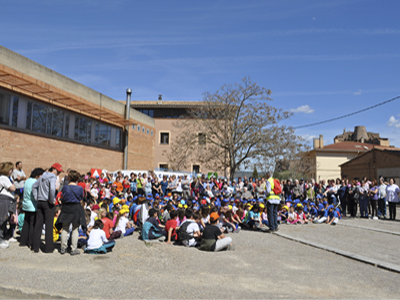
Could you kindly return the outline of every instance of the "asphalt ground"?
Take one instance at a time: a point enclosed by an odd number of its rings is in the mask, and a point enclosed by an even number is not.
[[[0,251],[0,298],[27,299],[71,298],[114,299],[158,298],[179,299],[263,299],[267,298],[272,299],[396,299],[400,298],[399,273],[383,269],[318,248],[313,247],[284,238],[277,234],[302,239],[328,247],[334,247],[369,258],[393,263],[400,268],[400,261],[397,257],[400,247],[400,237],[389,233],[377,232],[369,228],[399,232],[400,222],[354,219],[341,219],[342,225],[332,226],[322,224],[296,225],[281,225],[278,234],[244,231],[230,235],[236,246],[235,251],[215,253],[203,252],[196,249],[169,245],[160,242],[147,244],[137,239],[138,234],[118,240],[113,252],[105,255],[91,255],[83,254],[76,256],[54,254],[35,254],[26,248],[20,248],[17,243],[11,244],[10,248]]]

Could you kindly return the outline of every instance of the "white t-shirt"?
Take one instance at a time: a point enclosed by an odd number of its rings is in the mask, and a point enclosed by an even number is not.
[[[129,221],[127,217],[121,216],[119,220],[118,224],[115,229],[115,231],[117,231],[119,230],[123,233],[121,234],[125,234],[126,230],[126,226]]]
[[[95,212],[91,211],[90,221],[88,225],[88,227],[94,226],[95,220],[96,216],[97,218],[98,216]]]
[[[23,170],[14,169],[12,176],[14,180],[14,184],[17,190],[18,189],[24,188],[24,184],[25,180],[19,181],[18,181],[17,177],[26,177],[26,176]]]
[[[10,180],[7,176],[1,175],[0,178],[0,188],[1,192],[0,194],[13,198],[14,198],[14,195],[10,192],[8,190],[12,185],[11,181]]]
[[[194,221],[190,220],[185,220],[181,225],[186,222],[191,222],[191,223],[187,228],[187,233],[192,234],[193,236],[194,232],[200,231],[198,224]],[[187,240],[182,241],[182,243],[186,246],[193,246],[197,243],[196,242],[195,238],[191,238],[193,239]]]
[[[89,250],[100,248],[103,244],[104,242],[108,242],[105,233],[102,229],[94,229],[90,232],[89,236],[86,249]]]

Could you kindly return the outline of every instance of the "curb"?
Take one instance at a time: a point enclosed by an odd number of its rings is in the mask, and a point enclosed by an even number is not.
[[[400,273],[400,266],[389,263],[371,258],[360,255],[350,252],[331,247],[297,238],[294,238],[284,234],[277,232],[273,233],[278,236],[310,246],[323,250],[337,254],[354,260],[361,262],[396,273]]]
[[[362,226],[353,225],[349,224],[338,223],[337,225],[341,226],[350,227],[361,229],[369,230],[374,231],[375,231],[388,234],[396,235],[400,236],[400,233],[398,232],[396,232],[384,230],[373,228],[366,227]]]

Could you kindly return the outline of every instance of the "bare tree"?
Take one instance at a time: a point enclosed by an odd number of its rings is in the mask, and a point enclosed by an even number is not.
[[[172,169],[184,169],[194,159],[212,170],[223,170],[228,173],[232,181],[235,173],[240,167],[247,168],[255,164],[263,171],[273,169],[277,158],[289,155],[302,147],[302,144],[291,128],[277,124],[282,120],[287,119],[291,114],[269,105],[271,91],[254,83],[248,78],[244,78],[239,84],[231,85],[224,85],[220,90],[213,94],[205,93],[203,100],[197,107],[189,109],[187,118],[183,121],[176,122],[175,126],[179,127],[181,133],[171,145],[171,152],[165,153]]]

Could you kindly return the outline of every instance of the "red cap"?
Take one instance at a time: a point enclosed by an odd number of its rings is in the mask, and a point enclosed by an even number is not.
[[[56,163],[55,162],[52,166],[52,168],[56,169],[57,171],[61,173],[62,172],[64,172],[61,165],[62,164]]]
[[[97,204],[93,206],[92,209],[92,210],[96,210],[100,209],[99,204],[98,206]]]

